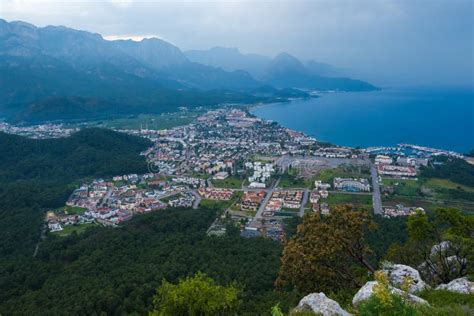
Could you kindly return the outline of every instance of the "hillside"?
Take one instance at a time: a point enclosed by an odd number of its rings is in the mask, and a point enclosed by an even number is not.
[[[145,158],[138,154],[149,146],[148,140],[107,130],[97,129],[85,129],[67,138],[43,140],[34,140],[19,136],[0,133],[0,196],[2,202],[0,206],[0,214],[2,218],[0,225],[0,257],[6,257],[12,254],[24,254],[30,256],[38,239],[45,208],[52,208],[62,206],[78,180],[90,177],[101,177],[134,172],[147,172]]]

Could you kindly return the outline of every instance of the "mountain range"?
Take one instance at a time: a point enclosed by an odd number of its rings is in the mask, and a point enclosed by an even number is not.
[[[10,22],[0,19],[0,116],[12,121],[32,123],[49,120],[84,119],[142,113],[158,113],[172,111],[181,105],[190,107],[226,103],[248,103],[281,101],[287,98],[308,96],[309,90],[333,90],[356,91],[377,89],[372,85],[362,81],[336,76],[340,74],[335,67],[311,61],[304,63],[287,53],[283,53],[274,58],[252,54],[242,54],[237,49],[215,48],[205,51],[182,51],[176,46],[157,38],[145,39],[141,41],[123,40],[107,41],[99,34],[58,26],[37,27],[31,24],[19,21]]]

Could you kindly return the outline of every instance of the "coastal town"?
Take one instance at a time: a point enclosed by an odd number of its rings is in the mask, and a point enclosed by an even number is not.
[[[64,207],[47,212],[45,220],[49,231],[53,233],[63,233],[89,226],[100,225],[115,227],[141,214],[159,211],[166,208],[197,208],[201,206],[218,207],[220,212],[208,230],[209,235],[225,234],[227,225],[231,223],[238,227],[244,237],[264,236],[277,240],[284,239],[285,219],[311,212],[319,212],[323,215],[330,214],[331,208],[338,204],[348,204],[372,210],[374,214],[390,217],[406,216],[425,211],[423,205],[410,205],[391,199],[391,194],[406,183],[416,182],[420,168],[429,165],[434,157],[443,156],[462,158],[460,153],[404,144],[394,147],[383,147],[360,149],[328,145],[297,131],[285,128],[274,122],[266,121],[251,115],[245,109],[223,108],[202,113],[193,123],[168,129],[118,129],[118,131],[147,138],[154,144],[141,154],[147,158],[149,173],[118,175],[110,179],[95,179],[74,190]],[[65,128],[60,125],[46,125],[26,127],[16,127],[2,122],[1,131],[36,138],[68,137],[78,128]]]

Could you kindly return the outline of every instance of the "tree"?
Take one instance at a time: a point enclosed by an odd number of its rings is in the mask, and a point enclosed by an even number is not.
[[[317,291],[333,291],[344,288],[361,286],[367,276],[367,271],[374,273],[374,269],[370,263],[369,259],[371,252],[364,238],[364,229],[369,226],[373,228],[373,223],[366,211],[358,211],[347,205],[333,207],[329,216],[321,216],[320,213],[307,214],[297,229],[297,233],[289,240],[284,249],[280,271],[276,284],[278,288],[289,287],[294,287],[302,293],[307,293]]]
[[[157,290],[157,292],[153,299],[154,309],[151,315],[163,316],[172,315],[188,315],[192,316],[217,315],[228,315],[235,312],[239,304],[238,294],[239,290],[235,287],[231,285],[226,287],[215,284],[214,280],[201,273],[197,273],[195,276],[180,280],[178,284],[172,284],[164,280],[161,285]]]
[[[472,264],[470,264],[474,259],[474,216],[463,215],[459,210],[453,209],[437,209],[432,217],[420,212],[410,217],[407,222],[407,227],[409,238],[408,242],[403,245],[393,245],[387,254],[387,259],[406,264],[417,266],[425,279],[434,285],[441,283],[447,283],[454,279],[467,275],[470,271]],[[400,254],[406,254],[401,257]]]

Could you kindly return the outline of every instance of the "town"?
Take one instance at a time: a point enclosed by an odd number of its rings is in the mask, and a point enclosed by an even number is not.
[[[416,182],[420,168],[428,165],[433,158],[441,155],[462,158],[458,153],[404,144],[394,147],[383,147],[360,149],[328,145],[304,134],[252,116],[245,109],[227,108],[207,111],[190,124],[162,130],[140,129],[118,129],[118,131],[147,138],[152,141],[153,146],[141,154],[147,158],[149,170],[147,174],[118,175],[110,179],[97,179],[83,185],[74,191],[64,207],[47,213],[46,220],[50,232],[65,232],[93,225],[117,226],[137,215],[167,208],[197,208],[201,205],[216,206],[222,210],[207,232],[211,235],[224,234],[229,221],[237,226],[244,237],[263,236],[279,240],[284,236],[285,219],[311,212],[319,212],[323,215],[328,215],[336,204],[352,204],[386,217],[408,216],[424,210],[423,205],[406,205],[406,201],[397,201],[392,194],[405,184]],[[3,131],[39,138],[68,136],[77,129],[56,125],[46,133],[50,126],[41,126],[22,128],[2,124]]]

